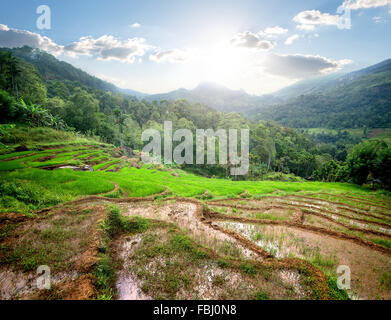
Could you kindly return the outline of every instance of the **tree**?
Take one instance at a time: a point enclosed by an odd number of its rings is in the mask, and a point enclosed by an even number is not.
[[[368,140],[354,147],[352,151],[348,156],[346,162],[348,173],[353,182],[361,185],[367,182],[368,176],[371,176],[373,180],[378,180],[385,185],[390,179],[390,169],[385,165],[389,165],[390,149],[384,141],[380,140]]]
[[[84,133],[88,131],[92,131],[96,130],[99,124],[96,113],[98,112],[99,106],[99,102],[90,94],[86,91],[78,87],[79,88],[75,88],[74,94],[70,97],[70,101],[66,104],[65,111],[65,119],[67,124]]]
[[[0,112],[2,121],[8,121],[13,120],[16,115],[17,108],[16,108],[14,99],[7,91],[3,90],[0,89]]]
[[[65,101],[59,97],[55,96],[57,97],[49,98],[47,100],[45,106],[51,114],[61,117],[65,117]]]

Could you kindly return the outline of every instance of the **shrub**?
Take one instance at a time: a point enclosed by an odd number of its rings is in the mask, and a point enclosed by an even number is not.
[[[256,272],[256,268],[253,264],[246,262],[244,264],[240,265],[240,270],[245,273],[252,275],[254,275]]]
[[[106,233],[111,237],[121,232],[131,232],[133,233],[142,232],[149,228],[149,220],[139,217],[125,217],[121,215],[120,210],[117,206],[111,206],[109,215],[106,219],[102,224],[102,226]]]
[[[337,280],[335,277],[329,276],[327,279],[328,290],[329,294],[333,300],[350,300],[349,296],[346,290],[344,288],[343,290],[338,288],[337,284]]]
[[[270,299],[267,293],[262,290],[260,290],[255,293],[255,300],[268,300]]]

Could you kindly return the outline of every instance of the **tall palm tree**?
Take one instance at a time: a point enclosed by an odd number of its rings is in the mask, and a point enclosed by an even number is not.
[[[16,95],[17,98],[19,98],[18,88],[16,78],[21,74],[21,70],[20,70],[17,58],[11,55],[13,54],[9,53],[9,57],[8,61],[9,65],[9,72],[11,79],[12,92]]]

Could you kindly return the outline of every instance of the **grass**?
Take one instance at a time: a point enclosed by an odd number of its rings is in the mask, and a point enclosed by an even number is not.
[[[26,144],[31,149],[27,151],[15,152],[12,146],[0,152],[9,152],[0,156],[0,181],[5,181],[17,184],[27,184],[30,189],[35,189],[43,195],[42,200],[34,204],[27,204],[17,196],[0,193],[0,211],[30,212],[35,209],[57,203],[71,200],[81,196],[91,195],[110,192],[113,183],[117,183],[121,191],[110,194],[111,197],[121,197],[123,192],[133,197],[149,196],[164,191],[167,186],[174,196],[198,197],[208,190],[204,199],[231,197],[236,197],[246,189],[249,196],[259,197],[271,194],[277,191],[281,194],[288,194],[298,192],[316,192],[327,191],[332,193],[355,192],[359,194],[364,194],[369,190],[351,184],[314,182],[250,181],[233,181],[225,179],[210,179],[192,174],[176,169],[179,177],[173,176],[170,167],[160,171],[157,166],[145,165],[140,169],[126,166],[117,172],[96,171],[92,172],[77,172],[66,169],[49,171],[38,169],[38,167],[66,164],[71,165],[93,164],[95,170],[105,167],[114,168],[119,164],[119,159],[111,156],[115,146],[101,144],[76,135],[47,128],[32,128],[19,127],[12,129],[11,138],[3,142],[18,144]],[[22,155],[22,158],[9,161],[4,160]],[[278,219],[274,216],[263,216],[259,218]],[[40,143],[45,140],[45,144]]]
[[[145,168],[138,169],[125,167],[118,172],[104,172],[100,171],[88,172],[78,172],[67,169],[49,171],[32,168],[24,168],[19,159],[15,162],[0,161],[0,180],[17,183],[24,181],[37,188],[42,188],[65,202],[79,196],[106,193],[112,190],[112,182],[117,183],[120,188],[131,196],[136,197],[148,196],[164,191],[165,187],[169,188],[175,196],[193,197],[203,193],[206,188],[216,197],[230,197],[238,195],[245,189],[253,195],[266,195],[278,190],[287,193],[302,192],[320,192],[325,190],[338,193],[350,191],[365,192],[366,189],[354,185],[339,183],[307,182],[302,183],[269,181],[258,182],[252,181],[233,181],[221,179],[210,179],[182,172],[180,177],[174,177],[168,172],[156,171],[155,173]],[[7,208],[3,205],[0,210]],[[14,169],[21,169],[12,171]]]
[[[387,290],[390,290],[391,288],[391,273],[389,272],[384,272],[381,278],[380,283],[383,288]]]
[[[12,141],[16,144],[24,143],[30,147],[29,151],[15,152],[11,146],[8,151],[0,151],[0,212],[16,212],[31,213],[35,210],[89,195],[104,194],[108,197],[119,198],[126,194],[132,197],[141,197],[159,193],[168,188],[173,196],[198,197],[203,194],[203,199],[235,197],[247,190],[248,195],[254,198],[264,198],[277,192],[281,195],[296,193],[301,194],[324,192],[338,195],[347,192],[363,199],[390,201],[389,194],[371,192],[371,197],[366,188],[344,183],[331,183],[300,181],[233,181],[226,179],[205,178],[177,169],[179,177],[171,175],[174,171],[168,167],[161,170],[157,167],[145,165],[141,169],[126,166],[117,172],[96,171],[104,167],[115,168],[121,161],[111,155],[114,147],[106,145],[103,149],[99,143],[68,133],[61,134],[45,129],[28,131],[33,136],[22,138],[22,132],[17,131]],[[214,259],[207,250],[188,236],[184,231],[170,225],[157,225],[149,220],[139,217],[123,217],[118,207],[112,205],[105,220],[101,225],[103,232],[98,263],[94,272],[97,279],[98,299],[112,299],[115,295],[114,286],[117,268],[110,251],[112,239],[117,235],[142,233],[143,244],[133,257],[135,261],[134,270],[138,278],[143,280],[143,288],[156,298],[174,298],[181,289],[194,287],[195,268],[212,262],[225,270],[234,270],[247,279],[257,278],[259,271],[257,266],[244,259],[239,248],[226,240],[215,250],[220,258]],[[33,227],[23,232],[8,227],[0,229],[0,241],[17,232],[19,241],[13,246],[2,245],[0,264],[12,264],[25,271],[33,271],[38,265],[46,264],[57,270],[68,270],[71,266],[70,261],[86,244],[84,224],[92,218],[88,212],[77,217],[71,214],[59,219],[48,219],[46,228]],[[346,293],[337,288],[332,273],[336,263],[333,257],[323,257],[317,252],[307,257],[308,261],[319,267],[327,275],[330,295],[336,299],[346,299]],[[69,169],[55,170],[43,170],[38,167],[65,163],[79,165],[88,163],[94,166],[95,172],[73,171]],[[165,258],[166,263],[158,277],[143,267],[155,257]],[[279,248],[286,242],[285,235],[275,239],[270,235],[260,232],[253,235],[253,240],[276,241]],[[287,216],[270,213],[255,213],[258,219],[285,220]],[[318,196],[331,200],[340,201],[366,210],[368,206],[364,204],[357,205],[353,199],[342,199],[331,196]],[[249,297],[262,300],[270,298],[263,288],[249,292]],[[391,288],[390,273],[384,273],[380,284],[385,288]],[[391,240],[371,239],[378,244],[391,249]],[[213,280],[216,286],[224,287],[222,276],[215,276]],[[46,133],[49,137],[45,145],[38,144]],[[113,183],[118,184],[118,190],[113,191]],[[159,228],[165,231],[159,238]],[[230,260],[239,261],[236,266]],[[22,158],[6,161],[12,157]],[[51,150],[42,147],[51,146]]]
[[[257,270],[255,265],[254,265],[249,262],[246,262],[240,265],[240,270],[245,273],[251,275],[252,275],[256,274]]]
[[[331,276],[327,276],[326,278],[328,287],[328,292],[330,296],[333,300],[350,300],[349,296],[346,290],[344,289],[339,289],[337,285],[337,280],[335,277]]]
[[[260,290],[255,293],[255,300],[269,300],[270,298],[268,294],[262,290]]]
[[[48,265],[53,273],[54,272],[70,270],[75,263],[71,259],[85,250],[88,244],[95,217],[92,214],[92,210],[86,210],[77,214],[68,213],[63,215],[51,217],[40,223],[36,223],[32,222],[28,228],[24,228],[13,230],[12,234],[18,238],[18,241],[12,243],[3,243],[1,248],[2,254],[0,260],[0,264],[11,264],[24,271],[34,271],[40,265]]]
[[[38,185],[57,195],[64,200],[81,196],[109,192],[113,182],[117,183],[122,190],[131,196],[140,197],[162,192],[167,187],[175,196],[196,197],[208,190],[206,198],[236,197],[246,189],[249,196],[257,197],[271,194],[277,191],[281,194],[286,194],[298,192],[316,192],[327,191],[332,193],[353,192],[365,194],[369,189],[350,184],[339,183],[276,181],[233,181],[226,179],[210,179],[192,174],[176,169],[179,177],[172,176],[172,169],[156,170],[156,166],[150,166],[146,165],[141,169],[125,167],[117,172],[105,172],[101,171],[87,172],[76,172],[69,170],[61,170],[45,171],[33,168],[37,167],[61,164],[69,164],[80,165],[84,163],[93,163],[96,170],[108,165],[111,169],[119,162],[118,158],[111,157],[114,146],[99,144],[95,141],[80,137],[72,133],[63,132],[45,128],[32,128],[16,127],[11,133],[12,139],[3,142],[18,144],[24,142],[38,154],[29,155],[29,151],[14,152],[12,147],[8,148],[10,153],[0,155],[0,179],[8,181],[28,181],[32,184]],[[51,146],[55,149],[42,150],[42,141],[46,141],[45,146]],[[55,157],[46,161],[36,161],[50,155],[55,155]],[[9,161],[3,161],[7,158],[22,156],[26,157]]]
[[[169,225],[169,229],[163,238],[159,236],[154,232],[146,234],[143,238],[142,243],[138,248],[136,252],[129,257],[132,260],[133,270],[142,281],[143,290],[157,298],[164,299],[174,299],[179,290],[195,285],[194,280],[194,274],[189,270],[190,266],[198,266],[202,260],[208,259],[208,255],[189,237],[175,227]],[[146,267],[149,261],[155,260],[158,256],[165,260],[165,264],[161,266],[159,272],[155,273]]]
[[[84,163],[94,163],[94,169],[100,169],[108,165],[108,169],[116,167],[120,160],[109,156],[114,147],[109,145],[103,148],[95,141],[85,139],[70,133],[64,133],[46,128],[20,128],[13,132],[14,136],[11,142],[18,143],[30,143],[30,151],[13,152],[13,148],[9,147],[8,154],[0,155],[0,179],[8,181],[27,181],[32,185],[43,187],[64,201],[80,196],[109,192],[113,182],[117,183],[122,190],[131,196],[146,196],[164,191],[167,186],[176,196],[196,197],[208,190],[206,198],[235,197],[247,189],[249,196],[260,196],[270,194],[276,191],[282,193],[327,191],[338,193],[350,191],[365,193],[367,189],[348,184],[336,183],[308,182],[254,181],[233,181],[225,179],[210,179],[185,172],[178,169],[176,171],[181,177],[171,176],[172,169],[160,170],[154,170],[155,167],[147,165],[140,169],[125,167],[117,172],[76,172],[69,170],[60,170],[46,171],[33,168],[63,164],[80,165]],[[54,149],[42,150],[41,141],[46,141],[45,146],[52,146]],[[4,160],[19,156],[26,156],[22,158],[9,161]],[[47,161],[42,161],[42,159],[49,156],[55,156]],[[33,149],[37,154],[30,155]],[[3,205],[0,209],[7,207]]]
[[[320,268],[325,271],[333,270],[337,263],[336,259],[332,257],[324,257],[317,251],[311,259],[311,261],[312,263]]]
[[[120,210],[118,206],[112,205],[114,206],[110,206],[110,212],[107,218],[103,221],[101,226],[105,233],[111,237],[122,232],[133,233],[142,232],[149,228],[149,221],[144,218],[136,216],[129,218],[130,217],[125,217],[121,215]]]
[[[289,215],[281,216],[271,213],[256,213],[256,218],[259,219],[276,220],[276,221],[278,220],[280,221],[287,220],[288,216]]]
[[[97,296],[97,300],[111,300],[115,294],[115,284],[117,267],[112,258],[110,250],[112,241],[112,239],[122,233],[132,234],[146,231],[150,226],[149,220],[139,217],[133,217],[129,218],[122,215],[118,206],[113,205],[108,208],[108,213],[105,219],[101,224],[101,228],[103,232],[101,239],[101,244],[98,264],[95,269],[94,273],[96,278]]]
[[[373,242],[379,245],[389,248],[391,248],[391,240],[383,239],[372,239]]]
[[[121,161],[119,160],[111,160],[113,161],[104,162],[94,166],[93,169],[96,170],[102,169],[104,167],[110,165],[117,164]],[[107,169],[109,168],[108,166]]]
[[[131,271],[137,278],[143,291],[154,299],[182,299],[188,295],[194,298],[199,298],[199,294],[205,290],[212,290],[217,296],[225,299],[236,298],[254,299],[261,296],[258,292],[263,292],[265,298],[270,296],[261,286],[262,282],[256,276],[259,267],[248,261],[241,264],[236,260],[232,260],[219,256],[210,255],[206,249],[191,238],[182,230],[172,224],[164,223],[153,223],[150,228],[143,233],[137,246],[129,254],[125,272]],[[238,287],[231,287],[229,279],[233,273],[242,278]],[[222,274],[217,271],[208,271],[220,267]],[[212,287],[208,285],[209,280]]]

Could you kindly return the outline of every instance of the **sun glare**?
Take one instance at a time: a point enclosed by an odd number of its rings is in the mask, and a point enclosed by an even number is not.
[[[239,72],[243,71],[244,66],[243,59],[240,54],[240,50],[237,49],[230,46],[225,46],[221,45],[211,48],[206,53],[202,60],[204,67],[203,72],[203,76],[206,81],[211,81],[216,82],[227,85],[232,84],[237,76]]]
[[[234,47],[225,41],[224,43],[217,43],[213,46],[205,47],[201,49],[193,50],[191,61],[189,63],[187,72],[192,79],[197,78],[198,82],[204,81],[209,82],[214,82],[232,88],[237,87],[239,78],[241,73],[246,72],[246,54],[243,50]]]

